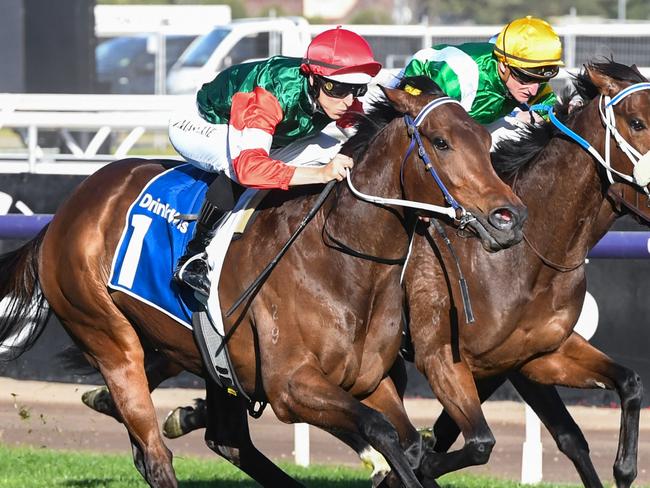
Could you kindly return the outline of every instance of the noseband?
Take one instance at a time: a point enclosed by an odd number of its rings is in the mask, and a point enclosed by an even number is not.
[[[640,187],[650,197],[650,192],[647,187],[650,182],[650,151],[643,155],[624,139],[616,127],[614,111],[614,106],[626,97],[638,91],[650,89],[650,83],[645,82],[632,85],[622,90],[612,98],[601,94],[598,104],[601,119],[606,129],[605,146],[605,157],[601,156],[599,152],[587,141],[557,119],[553,111],[553,107],[539,104],[531,106],[529,110],[547,112],[550,120],[558,129],[576,142],[587,151],[604,167],[610,183],[614,183],[613,173],[630,184]],[[617,145],[627,156],[634,166],[632,175],[625,174],[613,168],[610,163],[611,141],[612,136],[615,140]]]

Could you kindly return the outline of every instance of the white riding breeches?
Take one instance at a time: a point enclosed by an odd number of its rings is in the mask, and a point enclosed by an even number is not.
[[[170,142],[178,153],[188,162],[208,172],[217,172],[222,171],[230,178],[237,181],[228,149],[228,134],[229,126],[225,124],[212,124],[201,117],[197,109],[193,111],[175,114],[170,118],[169,127],[169,134]],[[339,152],[341,144],[339,140],[322,132],[312,136],[297,140],[287,146],[270,150],[270,157],[294,166],[319,166],[327,163]]]

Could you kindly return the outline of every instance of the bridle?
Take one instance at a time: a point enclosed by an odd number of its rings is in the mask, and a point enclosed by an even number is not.
[[[599,113],[606,132],[605,137],[605,153],[604,157],[586,140],[569,128],[558,119],[553,111],[553,107],[539,104],[530,107],[530,111],[537,111],[546,112],[551,122],[563,133],[576,142],[591,155],[604,169],[610,184],[614,184],[614,175],[631,185],[640,188],[650,197],[650,193],[647,187],[650,182],[650,151],[643,155],[624,139],[616,127],[614,108],[624,98],[639,91],[650,89],[650,82],[645,82],[632,85],[622,90],[612,98],[606,95],[601,95],[598,102]],[[632,163],[634,167],[632,175],[625,174],[613,168],[610,163],[611,159],[611,142],[612,138]],[[534,252],[546,265],[560,272],[567,272],[575,270],[584,264],[586,257],[576,263],[569,265],[563,265],[552,262],[543,256],[536,248],[524,233],[524,239]],[[628,207],[628,203],[618,197],[617,202]],[[634,211],[638,214],[638,209],[629,208]]]
[[[411,139],[401,166],[400,175],[403,184],[403,173],[406,162],[417,144],[418,150],[417,154],[443,194],[445,201],[451,206],[445,207],[427,203],[393,198],[388,198],[367,194],[360,191],[353,184],[350,170],[346,169],[347,184],[354,196],[359,199],[382,206],[396,206],[421,210],[448,216],[456,221],[461,229],[476,219],[473,215],[461,206],[450,193],[437,173],[425,148],[419,130],[420,126],[425,118],[434,110],[443,105],[451,103],[460,104],[459,102],[449,97],[444,96],[434,99],[421,108],[417,116],[413,118],[406,113],[403,118],[406,124],[407,132]],[[323,235],[325,244],[353,256],[386,264],[404,264],[404,269],[410,255],[411,243],[406,256],[399,258],[386,258],[374,256],[356,250],[336,239],[329,233],[324,224]],[[412,239],[412,233],[409,233],[409,239]]]
[[[530,110],[546,112],[551,122],[561,131],[590,153],[605,170],[610,183],[614,183],[614,174],[624,181],[641,189],[649,196],[648,184],[650,183],[650,150],[643,155],[622,137],[616,126],[614,107],[621,101],[628,96],[639,91],[650,89],[650,81],[632,85],[622,90],[612,98],[606,95],[601,95],[598,103],[599,113],[606,131],[604,157],[587,141],[557,119],[553,111],[553,107],[539,104],[531,106]],[[611,147],[612,136],[618,146],[633,164],[634,168],[631,175],[623,173],[613,168],[610,163]]]
[[[351,191],[357,198],[381,205],[391,205],[428,211],[448,216],[457,221],[461,230],[476,218],[458,203],[448,190],[434,167],[423,143],[419,132],[419,128],[425,118],[435,109],[445,104],[452,103],[459,104],[461,103],[449,97],[441,97],[433,100],[425,105],[414,119],[406,113],[403,117],[411,140],[401,166],[400,175],[403,185],[403,173],[405,164],[417,144],[418,149],[417,153],[439,188],[450,207],[444,207],[426,203],[400,199],[385,198],[366,194],[355,188],[352,182],[351,173],[347,169],[347,182]]]

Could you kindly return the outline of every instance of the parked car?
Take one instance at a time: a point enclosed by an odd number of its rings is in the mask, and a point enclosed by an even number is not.
[[[211,80],[222,70],[232,65],[248,61],[267,58],[279,54],[298,57],[302,56],[311,38],[307,29],[308,24],[306,20],[300,17],[244,19],[234,21],[229,24],[216,27],[210,32],[197,38],[186,50],[172,67],[167,78],[167,94],[188,94],[196,92],[202,84]]]
[[[105,93],[128,94],[155,94],[156,76],[156,54],[154,49],[156,38],[152,35],[143,34],[117,37],[106,40],[98,44],[96,48],[96,74],[100,92]],[[165,35],[166,67],[166,73],[170,68],[196,36],[190,35]]]

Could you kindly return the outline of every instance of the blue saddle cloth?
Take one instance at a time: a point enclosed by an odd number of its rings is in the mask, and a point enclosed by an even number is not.
[[[177,285],[172,278],[175,267],[194,231],[195,222],[182,221],[175,217],[179,214],[197,214],[209,185],[217,174],[207,173],[187,163],[168,170],[153,178],[142,191],[127,213],[125,227],[114,256],[108,287],[128,294],[162,311],[186,327],[191,328],[192,313],[201,307],[191,290]]]

